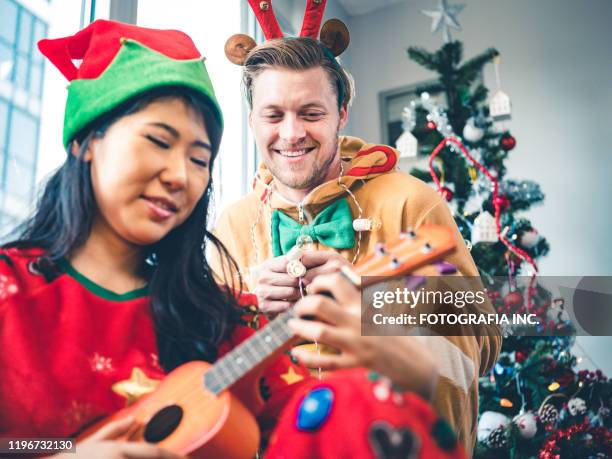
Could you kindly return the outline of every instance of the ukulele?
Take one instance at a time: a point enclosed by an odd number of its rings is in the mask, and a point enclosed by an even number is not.
[[[230,392],[231,386],[248,373],[263,366],[291,344],[294,337],[286,323],[294,314],[291,308],[280,315],[213,364],[201,361],[189,362],[171,371],[153,392],[144,396],[133,405],[121,410],[86,430],[77,440],[84,440],[109,422],[133,416],[135,421],[131,430],[121,440],[152,443],[162,448],[195,458],[249,459],[254,458],[259,446],[259,429],[254,417],[245,405]],[[357,265],[350,272],[344,271],[346,277],[359,288],[365,285],[360,276],[391,276],[408,273],[438,260],[454,250],[455,240],[453,232],[450,228],[434,225],[423,225],[417,230],[403,233],[393,243],[377,245],[376,250]]]

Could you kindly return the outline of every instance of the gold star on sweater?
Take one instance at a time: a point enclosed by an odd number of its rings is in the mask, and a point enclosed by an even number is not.
[[[301,375],[295,372],[294,368],[291,365],[288,369],[287,373],[286,373],[279,376],[288,384],[286,385],[291,385],[300,381],[304,379],[305,378]]]
[[[140,397],[154,391],[160,381],[154,379],[148,378],[144,372],[140,368],[134,367],[132,370],[131,375],[129,379],[120,381],[112,385],[112,391],[121,396],[126,398],[128,406],[137,401]]]

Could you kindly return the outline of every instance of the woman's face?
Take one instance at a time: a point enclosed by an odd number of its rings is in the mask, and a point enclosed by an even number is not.
[[[93,225],[93,231],[116,237],[130,244],[139,245],[149,245],[157,242],[186,220],[203,194],[209,182],[212,153],[209,139],[204,123],[192,108],[177,98],[166,98],[151,103],[140,111],[121,118],[111,125],[103,136],[92,140],[85,154],[85,160],[91,161],[91,175],[93,190],[98,209]]]

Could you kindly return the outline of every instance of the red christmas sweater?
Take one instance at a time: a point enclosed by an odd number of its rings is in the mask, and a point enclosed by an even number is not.
[[[37,261],[43,251],[35,250],[1,249],[0,254],[0,437],[68,437],[94,421],[125,407],[127,403],[152,390],[165,373],[159,366],[156,342],[146,288],[120,295],[102,288],[77,272],[67,263],[61,266],[61,272],[52,278],[45,277],[38,269]],[[258,419],[265,431],[271,427],[288,399],[308,378],[307,370],[293,363],[287,355],[282,355],[260,373],[252,376],[252,383],[236,385],[236,395],[258,409]],[[252,328],[238,325],[219,349],[220,357],[255,332]]]

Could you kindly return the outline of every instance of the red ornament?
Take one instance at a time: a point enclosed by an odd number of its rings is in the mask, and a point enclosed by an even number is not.
[[[505,305],[509,308],[517,308],[522,306],[523,304],[523,296],[521,292],[519,291],[514,291],[509,293],[504,297],[504,301]]]
[[[437,127],[436,123],[432,121],[428,121],[426,124],[426,128],[429,130],[435,130]]]
[[[516,145],[516,139],[511,135],[510,134],[503,136],[500,140],[500,146],[503,150],[508,151],[512,150]]]
[[[508,208],[510,204],[510,200],[505,196],[503,195],[499,195],[495,197],[493,201],[493,205],[497,207],[497,206],[502,210],[504,210]]]
[[[515,361],[520,364],[521,363],[523,363],[526,359],[527,358],[524,352],[520,351],[517,351],[515,354]]]
[[[441,196],[449,202],[453,199],[453,192],[447,187],[442,187],[440,190],[440,192]]]

